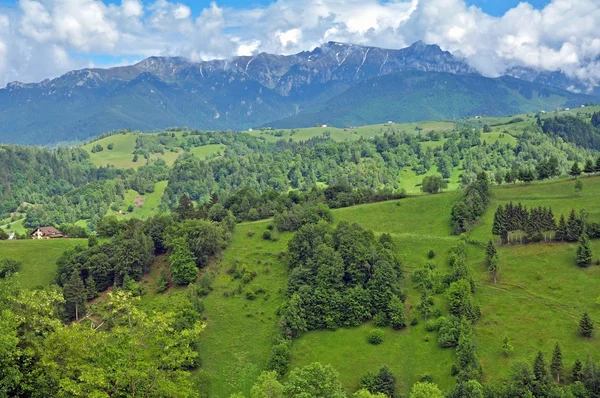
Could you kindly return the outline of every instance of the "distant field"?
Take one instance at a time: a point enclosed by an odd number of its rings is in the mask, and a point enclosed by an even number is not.
[[[282,139],[291,139],[295,141],[304,141],[314,137],[320,137],[326,132],[330,133],[332,139],[336,141],[348,141],[357,140],[361,138],[371,138],[378,135],[383,135],[385,132],[392,131],[404,132],[417,134],[418,133],[424,134],[430,131],[436,131],[440,132],[453,130],[455,126],[454,122],[442,121],[426,121],[421,123],[389,124],[382,124],[363,126],[357,126],[352,128],[322,127],[301,128],[297,129],[256,130],[248,133],[254,136],[265,138],[267,141],[272,142]]]
[[[25,220],[21,219],[11,223],[7,224],[1,226],[1,228],[8,232],[16,232],[16,233],[21,235],[26,233],[27,231],[23,224]],[[7,227],[10,225],[10,228]]]
[[[96,166],[101,166],[112,165],[118,168],[136,168],[146,164],[146,159],[141,155],[137,162],[133,162],[134,155],[131,153],[134,151],[136,139],[138,134],[130,133],[125,134],[118,134],[100,139],[82,147],[90,153],[91,159]],[[163,159],[168,165],[172,165],[180,154],[178,153],[167,151],[163,154],[152,154],[149,160],[158,159]],[[92,153],[91,150],[95,145],[101,145],[104,149],[100,152]],[[113,150],[108,150],[107,145],[114,144]]]
[[[145,219],[157,213],[159,208],[160,202],[169,181],[161,181],[155,184],[154,192],[143,195],[138,194],[138,192],[133,190],[127,190],[125,193],[125,198],[120,209],[121,213],[110,210],[109,209],[108,214],[113,214],[120,218],[127,219],[132,218]],[[129,206],[133,206],[133,212],[128,211]]]
[[[87,245],[87,239],[56,239],[52,240],[24,240],[0,241],[0,258],[10,258],[22,262],[23,266],[17,277],[21,285],[26,288],[33,288],[37,286],[45,286],[51,283],[55,276],[56,268],[56,261],[64,251],[73,248],[78,245]]]
[[[218,153],[222,153],[225,150],[226,146],[221,144],[211,144],[197,147],[192,147],[189,152],[202,159],[205,159],[206,157],[214,155]]]

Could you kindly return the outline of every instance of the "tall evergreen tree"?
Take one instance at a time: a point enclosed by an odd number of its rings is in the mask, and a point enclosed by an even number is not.
[[[548,369],[543,353],[539,350],[533,364],[534,384],[534,396],[539,397],[543,397],[547,396],[547,392],[550,385],[551,378]]]
[[[585,162],[583,171],[589,174],[594,173],[595,169],[594,165],[591,159],[587,158]]]
[[[183,221],[183,220],[195,218],[195,214],[194,205],[188,195],[185,194],[180,197],[178,205],[175,210],[178,220]]]
[[[594,325],[592,321],[587,312],[585,312],[582,317],[579,324],[579,329],[581,333],[583,336],[588,338],[592,337],[593,332],[594,328]]]
[[[495,246],[492,240],[489,240],[488,244],[486,248],[486,264],[488,271],[492,277],[494,282],[496,284],[499,271],[499,260],[497,251]]]
[[[69,312],[74,311],[75,319],[79,321],[79,313],[85,309],[85,305],[87,296],[87,292],[83,282],[78,271],[72,272],[71,276],[68,282],[63,289],[63,295],[65,299],[67,307]]]
[[[575,161],[572,166],[570,172],[571,175],[575,177],[581,175],[582,172],[578,162],[576,161]]]
[[[560,241],[566,240],[568,235],[567,224],[564,215],[561,215],[561,216],[558,223],[557,230],[556,228],[555,240]]]
[[[581,233],[581,221],[577,216],[573,208],[570,213],[569,218],[567,224],[567,231],[566,240],[569,241],[574,242],[578,240]]]
[[[572,380],[573,382],[580,381],[582,372],[583,365],[580,359],[576,359],[573,366],[572,371]]]
[[[557,342],[554,349],[550,368],[552,373],[555,378],[557,383],[560,383],[560,375],[563,369],[562,356],[562,352],[559,343]]]
[[[600,156],[599,156],[596,161],[595,166],[595,172],[600,172]]]
[[[592,261],[592,252],[589,239],[586,233],[582,233],[580,237],[576,255],[576,259],[577,263],[580,267],[587,267],[591,265]]]

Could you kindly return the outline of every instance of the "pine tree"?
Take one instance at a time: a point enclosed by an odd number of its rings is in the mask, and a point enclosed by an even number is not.
[[[596,161],[595,166],[595,172],[600,172],[600,156],[599,156]]]
[[[568,241],[574,242],[578,240],[581,232],[581,223],[579,219],[576,214],[574,209],[572,209],[567,223],[567,235],[566,237]]]
[[[588,338],[592,337],[594,326],[593,322],[592,321],[587,312],[585,312],[582,317],[579,324],[579,329],[581,333],[583,336]]]
[[[560,383],[560,375],[563,369],[562,356],[562,352],[559,343],[557,342],[555,346],[552,358],[551,366],[550,366],[552,374],[553,374],[555,378],[557,383]]]
[[[542,352],[538,350],[538,353],[535,359],[533,364],[534,384],[534,396],[539,397],[546,396],[546,392],[550,384],[550,380],[551,380],[547,365]]]
[[[555,236],[555,240],[560,241],[564,241],[567,237],[567,226],[564,215],[561,215],[557,228]]]
[[[587,267],[591,265],[592,261],[592,253],[589,239],[586,233],[582,233],[580,237],[579,244],[577,250],[576,258],[577,264],[581,267]]]
[[[573,382],[582,380],[581,379],[582,370],[583,366],[582,363],[580,359],[576,359],[573,366],[572,371],[572,380]]]
[[[509,337],[506,334],[503,339],[502,346],[502,350],[506,357],[507,356],[508,357],[514,350],[514,348],[510,341]]]
[[[576,161],[575,161],[572,166],[570,172],[571,175],[575,177],[581,175],[582,172],[578,162]]]
[[[180,197],[178,205],[175,211],[179,220],[182,220],[194,218],[195,212],[193,203],[188,196],[184,194]]]
[[[493,279],[494,283],[496,283],[499,270],[499,260],[497,251],[494,244],[492,240],[489,240],[488,244],[486,248],[486,264],[489,271]]]
[[[499,205],[494,216],[494,219],[492,229],[492,233],[499,236],[502,235],[502,231],[506,230],[507,226],[506,225],[506,218],[503,206]]]
[[[587,158],[585,163],[584,166],[584,172],[589,174],[594,173],[595,170],[594,165],[591,159]]]
[[[69,280],[65,285],[63,289],[63,295],[65,299],[67,305],[74,309],[75,315],[75,319],[79,321],[79,310],[84,310],[87,296],[87,292],[83,282],[78,271],[73,271]]]

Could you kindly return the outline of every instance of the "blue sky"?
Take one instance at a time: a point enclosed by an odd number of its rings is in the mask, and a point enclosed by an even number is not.
[[[468,4],[477,6],[487,13],[494,16],[501,16],[508,10],[519,4],[523,0],[467,0]],[[218,0],[217,3],[220,6],[227,6],[237,8],[255,8],[253,7],[269,4],[273,0]],[[211,0],[180,0],[180,2],[189,6],[196,16],[202,9],[210,6]],[[536,8],[542,8],[550,2],[550,0],[527,0],[530,4]],[[5,4],[14,5],[19,0],[0,0],[0,4]],[[120,0],[105,0],[106,3],[120,3]],[[149,3],[150,1],[145,0],[144,3]]]

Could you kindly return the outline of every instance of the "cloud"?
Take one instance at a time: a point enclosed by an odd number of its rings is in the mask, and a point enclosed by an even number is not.
[[[197,61],[266,52],[288,54],[311,49],[327,41],[338,41],[400,49],[418,40],[434,44],[465,58],[471,65],[486,75],[497,76],[514,66],[525,66],[547,71],[562,70],[569,75],[600,82],[600,29],[600,3],[596,0],[554,0],[543,9],[536,9],[524,1],[501,17],[493,17],[474,6],[467,6],[464,0],[280,0],[266,6],[240,9],[224,7],[214,2],[194,16],[187,5],[172,0],[156,0],[144,3],[140,0],[123,0],[116,4],[108,4],[100,0],[20,0],[17,7],[0,9],[0,86],[12,80],[35,81],[56,76],[71,69],[89,66],[98,55],[109,55],[114,59],[138,59],[152,55],[184,56]]]

